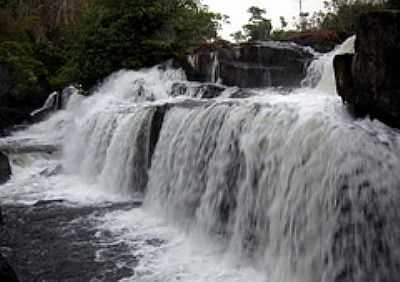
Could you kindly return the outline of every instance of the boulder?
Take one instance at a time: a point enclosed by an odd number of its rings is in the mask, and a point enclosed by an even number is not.
[[[350,105],[358,116],[368,115],[372,118],[376,118],[394,127],[400,127],[400,81],[399,77],[400,69],[400,11],[378,11],[362,15],[360,19],[360,25],[357,35],[355,50],[356,51],[353,59],[341,57],[335,58],[335,71],[337,78],[338,93],[342,98],[344,102]],[[348,79],[343,77],[348,75]]]
[[[57,110],[60,109],[61,100],[61,96],[59,92],[55,91],[56,92],[51,93],[41,108],[35,110],[30,114],[35,122],[41,121],[47,117],[52,113]]]
[[[319,52],[324,53],[332,51],[336,46],[342,42],[342,38],[337,32],[329,30],[317,30],[319,31],[296,32],[292,35],[288,37],[287,41],[293,42],[301,46],[310,47]],[[345,38],[351,35],[343,37]]]
[[[353,92],[353,83],[352,66],[353,62],[354,54],[343,54],[335,56],[333,63],[334,63],[334,69],[335,73],[336,81],[337,92],[341,95],[344,101],[349,100]]]
[[[255,42],[239,44],[221,44],[204,46],[200,48],[193,54],[188,56],[179,64],[185,69],[187,76],[190,81],[208,82],[220,82],[225,85],[230,86],[237,86],[245,88],[272,87],[296,87],[300,86],[301,82],[305,77],[307,67],[313,58],[313,54],[307,49],[292,43],[291,42]]]
[[[0,184],[3,184],[9,180],[11,175],[11,168],[10,166],[8,157],[4,154],[0,152]]]
[[[182,82],[177,82],[172,85],[169,95],[173,97],[182,96],[193,97],[205,99],[210,99],[218,97],[224,92],[227,88],[221,85],[210,83],[204,83],[200,84],[189,82],[190,83]]]

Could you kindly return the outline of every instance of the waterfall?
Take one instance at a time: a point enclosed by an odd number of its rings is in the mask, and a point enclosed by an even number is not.
[[[220,235],[227,241],[228,252],[235,257],[250,257],[268,269],[277,269],[294,274],[303,281],[391,281],[400,274],[392,265],[399,263],[395,246],[400,240],[399,230],[390,223],[399,220],[400,209],[397,204],[400,194],[393,188],[400,186],[400,177],[395,173],[400,164],[400,155],[391,150],[400,147],[399,139],[386,130],[372,132],[352,123],[349,117],[338,115],[335,99],[321,98],[314,102],[306,102],[307,97],[289,98],[275,97],[275,101],[245,105],[221,103],[198,109],[179,109],[171,111],[167,114],[154,157],[146,201],[149,209],[158,209],[172,221],[188,230],[203,230],[211,236]]]
[[[332,59],[335,54],[354,51],[354,36],[331,53],[320,57],[310,65],[304,88],[294,90],[291,95],[284,95],[273,89],[258,90],[257,95],[243,99],[233,99],[223,96],[206,100],[197,95],[199,84],[188,84],[182,71],[160,66],[140,71],[121,71],[112,75],[89,97],[71,96],[66,108],[45,121],[14,137],[32,134],[47,136],[61,128],[62,160],[65,175],[76,176],[99,189],[144,201],[144,212],[164,219],[175,228],[202,238],[211,244],[218,244],[227,258],[237,264],[250,265],[263,274],[266,281],[334,282],[397,281],[400,276],[400,191],[400,136],[398,132],[376,121],[353,119],[335,94]],[[218,71],[216,67],[212,72],[216,80]],[[238,91],[227,87],[225,92]]]
[[[168,99],[168,89],[172,89],[174,84],[184,79],[184,75],[181,70],[165,69],[158,67],[139,72],[123,71],[111,75],[95,92],[91,97],[76,102],[71,97],[70,105],[76,112],[77,117],[70,123],[69,130],[74,133],[67,137],[64,144],[64,153],[65,157],[64,164],[66,171],[71,174],[78,174],[89,183],[99,183],[103,188],[128,195],[134,192],[143,192],[147,179],[146,172],[150,163],[149,154],[149,147],[152,119],[156,112],[154,107],[146,107],[146,103],[154,100]]]
[[[220,83],[221,79],[220,78],[220,67],[219,56],[218,52],[213,52],[209,54],[212,58],[213,64],[212,62],[211,73],[211,82],[216,83]]]
[[[354,47],[356,36],[352,36],[345,41],[342,45],[340,45],[331,52],[320,56],[320,57],[312,62],[308,68],[306,77],[301,84],[306,87],[310,87],[315,88],[323,92],[328,93],[332,95],[337,95],[336,88],[336,84],[334,71],[333,64],[333,60],[336,55],[348,53],[354,53]]]
[[[139,195],[144,192],[147,182],[147,170],[150,164],[150,145],[151,123],[154,112],[154,108],[140,108],[134,110],[134,112],[123,117],[108,147],[107,152],[102,155],[106,156],[104,167],[100,176],[100,183],[108,190],[115,190],[116,193],[122,193],[128,196],[136,193]]]

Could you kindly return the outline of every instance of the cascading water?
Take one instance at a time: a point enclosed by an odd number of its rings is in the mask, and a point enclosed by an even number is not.
[[[78,198],[74,194],[87,196],[98,192],[109,201],[108,195],[120,195],[125,199],[142,199],[145,205],[139,209],[111,213],[105,216],[102,227],[115,235],[118,241],[130,242],[133,253],[139,260],[134,276],[126,281],[271,281],[328,282],[397,281],[399,277],[400,210],[399,201],[400,134],[376,121],[352,119],[336,95],[331,64],[334,54],[351,51],[354,41],[353,37],[331,54],[322,56],[311,65],[304,87],[284,96],[272,89],[257,90],[257,95],[243,99],[226,98],[234,90],[228,89],[218,98],[210,100],[194,98],[192,83],[186,82],[182,71],[159,67],[137,72],[122,71],[113,75],[89,98],[71,97],[66,108],[45,121],[2,141],[15,142],[29,136],[35,140],[48,140],[62,146],[62,156],[55,160],[63,164],[62,175],[42,179],[44,195]],[[46,159],[21,162],[17,156],[18,162],[14,163],[15,177],[0,190],[0,197],[8,199],[8,194],[15,194],[18,201],[40,196],[37,185],[29,185],[30,173],[23,166],[37,167],[35,171],[42,169]]]
[[[356,37],[352,36],[353,37],[348,38],[344,43],[336,48],[331,52],[320,56],[319,59],[313,61],[309,67],[307,73],[307,77],[303,80],[302,85],[305,87],[310,87],[315,88],[328,94],[336,95],[336,84],[333,66],[333,60],[336,55],[348,53],[354,54],[355,51],[354,48]]]

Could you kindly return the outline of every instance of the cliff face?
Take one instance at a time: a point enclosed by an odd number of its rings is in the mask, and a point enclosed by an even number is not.
[[[354,56],[349,55],[339,56],[335,58],[335,68],[338,92],[345,103],[349,104],[357,115],[369,115],[373,118],[376,118],[392,126],[400,127],[400,81],[399,77],[400,69],[400,11],[381,11],[363,15],[361,18],[360,28],[357,33],[356,48],[356,52]]]
[[[189,80],[204,82],[220,82],[228,86],[237,86],[246,88],[265,87],[298,87],[305,76],[307,67],[313,57],[312,52],[307,49],[292,43],[273,42],[249,43],[236,45],[226,43],[224,44],[205,46],[199,49],[193,54],[187,57],[182,64],[187,74]]]

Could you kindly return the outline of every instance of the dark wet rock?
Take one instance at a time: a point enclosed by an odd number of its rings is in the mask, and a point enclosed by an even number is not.
[[[158,238],[151,238],[146,240],[146,244],[147,244],[151,246],[159,247],[163,245],[164,243],[165,245],[165,241]]]
[[[53,200],[41,200],[36,202],[33,206],[36,207],[42,207],[56,205],[62,205],[67,203],[67,201],[63,199],[55,199]]]
[[[341,95],[344,100],[348,100],[348,99],[353,93],[353,81],[352,66],[354,54],[344,54],[335,56],[334,61],[334,69],[335,73],[336,81],[337,92]]]
[[[17,282],[19,281],[15,272],[13,269],[4,257],[0,254],[0,281],[9,282]]]
[[[56,165],[57,166],[51,168],[47,168],[40,173],[40,175],[49,177],[52,176],[57,175],[61,173],[63,168],[61,164],[60,164]]]
[[[198,87],[198,90],[196,94],[196,97],[207,99],[210,99],[219,97],[226,89],[227,88],[220,85],[208,83],[206,84],[202,84],[202,85]]]
[[[61,96],[59,107],[58,109],[65,109],[68,103],[68,102],[73,95],[79,95],[83,96],[82,90],[80,86],[79,85],[77,86],[69,86],[63,89]]]
[[[192,55],[181,61],[181,65],[185,70],[189,80],[203,82],[222,82],[222,84],[229,86],[237,86],[245,88],[258,87],[294,87],[299,86],[306,74],[306,70],[308,63],[313,59],[313,54],[305,49],[295,44],[280,42],[256,42],[237,45],[225,44],[206,45],[199,49]]]
[[[400,11],[379,11],[362,15],[360,19],[360,27],[357,33],[355,56],[351,63],[352,76],[352,81],[343,80],[344,73],[349,72],[350,66],[349,57],[345,63],[343,58],[337,58],[336,63],[338,78],[339,94],[345,103],[349,104],[353,109],[356,115],[360,116],[369,115],[395,127],[400,127],[400,80],[398,76],[400,72]]]
[[[248,89],[242,89],[238,88],[229,93],[229,98],[238,99],[247,98],[252,97],[257,95],[258,94]]]
[[[89,281],[118,281],[124,278],[128,278],[134,275],[134,268],[137,264],[139,258],[133,256],[127,244],[114,239],[112,234],[101,232],[96,228],[94,217],[102,218],[104,214],[118,210],[130,210],[140,205],[133,203],[120,203],[96,207],[79,207],[60,205],[17,206],[4,206],[3,210],[7,220],[7,238],[1,241],[1,247],[8,246],[12,250],[7,259],[13,267],[21,281],[68,281],[72,282]],[[122,261],[128,266],[122,267],[117,264]],[[101,259],[99,259],[99,251],[101,251]],[[15,281],[0,279],[0,281]]]
[[[42,120],[46,118],[52,113],[57,110],[61,108],[61,94],[58,92],[54,92],[49,95],[49,96],[42,107],[33,111],[31,115],[34,121],[37,122]]]
[[[17,275],[16,274],[14,270],[6,259],[5,255],[10,253],[10,248],[6,247],[3,245],[6,239],[5,222],[3,216],[2,209],[0,206],[0,281],[10,282],[14,282],[18,281]]]
[[[151,166],[152,156],[153,156],[157,143],[158,143],[162,127],[167,109],[165,106],[160,106],[158,107],[157,107],[153,115],[153,117],[151,123],[150,136],[150,140],[149,144],[150,144],[148,160],[149,160],[148,165],[148,170]]]
[[[7,142],[3,142],[0,146],[0,151],[10,154],[14,154],[33,153],[35,152],[40,153],[44,153],[51,154],[59,151],[60,150],[60,146],[59,145],[51,144],[36,144],[30,140],[28,139],[24,140],[20,139],[22,140],[14,139],[16,140],[7,140]]]
[[[342,43],[342,38],[349,37],[345,35],[341,37],[337,32],[333,31],[325,30],[321,30],[319,31],[314,31],[295,33],[288,37],[287,41],[296,43],[296,44],[307,47],[310,47],[319,52],[323,53],[332,51],[338,44]]]
[[[177,82],[172,86],[170,94],[172,97],[183,96],[192,97],[204,99],[213,99],[219,97],[238,99],[241,98],[248,98],[257,95],[255,92],[247,88],[231,87],[229,88],[219,84],[209,83],[204,83],[200,84],[191,82],[187,83],[183,82]],[[288,88],[284,88],[285,90]]]
[[[222,85],[211,83],[204,83],[200,84],[192,83],[178,82],[174,83],[171,89],[170,96],[174,97],[181,96],[185,96],[197,98],[207,99],[211,99],[219,97],[227,88]]]
[[[0,207],[0,229],[3,225],[4,226],[5,223],[4,222],[2,212],[1,205]]]
[[[0,154],[0,184],[2,184],[8,181],[9,180],[12,173],[8,157],[4,154],[1,151]]]
[[[169,94],[169,95],[173,97],[184,96],[188,96],[190,89],[190,85],[186,84],[188,83],[181,82],[177,82],[172,85],[171,90]]]
[[[50,94],[47,99],[44,103],[43,106],[33,111],[31,114],[33,121],[37,122],[42,120],[46,118],[51,114],[58,110],[65,109],[70,98],[74,95],[81,95],[81,90],[73,86],[65,87],[61,93],[56,91]]]

